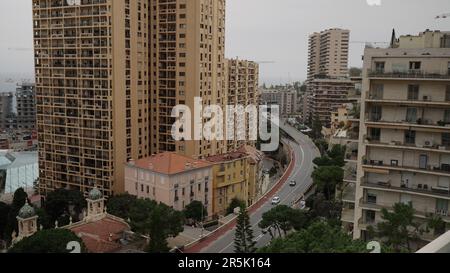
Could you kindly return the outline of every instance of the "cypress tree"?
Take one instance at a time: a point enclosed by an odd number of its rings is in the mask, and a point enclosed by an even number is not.
[[[250,223],[250,219],[247,210],[242,207],[237,220],[237,226],[235,236],[235,253],[255,253],[257,249],[255,248],[256,243],[254,239],[253,231]]]

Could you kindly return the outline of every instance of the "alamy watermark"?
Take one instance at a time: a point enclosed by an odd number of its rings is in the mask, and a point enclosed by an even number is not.
[[[204,140],[211,141],[221,141],[225,140],[230,141],[254,141],[261,140],[261,150],[265,152],[275,151],[279,148],[280,135],[279,131],[280,119],[279,120],[280,109],[278,105],[250,105],[246,106],[240,105],[227,105],[224,110],[220,105],[210,105],[204,106],[201,97],[195,97],[193,111],[188,105],[177,105],[172,110],[171,116],[177,119],[172,128],[172,136],[175,141],[200,141]]]

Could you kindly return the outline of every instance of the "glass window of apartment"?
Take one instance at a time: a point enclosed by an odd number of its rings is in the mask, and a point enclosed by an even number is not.
[[[447,74],[450,75],[450,62],[448,62],[448,69]]]
[[[416,71],[421,69],[421,62],[410,62],[410,67],[409,65],[410,70],[416,70]]]
[[[408,85],[408,100],[418,100],[419,96],[419,85]]]
[[[370,111],[371,114],[370,119],[371,117],[371,121],[375,121],[376,122],[381,120],[382,114],[382,107],[380,106],[373,106]]]
[[[385,62],[375,62],[375,71],[379,73],[384,73],[385,67]]]
[[[365,214],[367,216],[365,217],[366,223],[370,224],[375,222],[376,216],[376,215],[375,211],[371,211],[367,210]]]
[[[371,95],[371,99],[383,99],[384,87],[384,85],[382,84],[375,84],[374,83],[373,88]]]
[[[367,193],[367,203],[374,204],[378,203],[377,202],[377,195],[373,193]]]
[[[436,201],[436,213],[441,215],[446,216],[448,215],[448,200],[438,199]]]
[[[450,123],[450,110],[445,110],[444,115],[444,121],[446,124]]]
[[[450,48],[450,35],[444,35],[441,39],[441,48]]]
[[[379,128],[370,128],[370,141],[380,141],[381,139],[381,129]]]
[[[447,85],[446,88],[446,96],[445,97],[446,101],[450,101],[450,85]]]
[[[417,108],[407,108],[407,110],[406,121],[410,123],[415,123],[417,120]]]
[[[414,131],[405,131],[405,144],[410,144],[415,145],[416,141],[416,132]]]
[[[445,146],[450,146],[450,133],[442,133],[442,145]]]

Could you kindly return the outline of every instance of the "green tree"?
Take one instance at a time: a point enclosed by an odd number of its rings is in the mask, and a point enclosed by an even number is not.
[[[260,253],[367,253],[366,244],[361,241],[353,241],[351,236],[348,235],[342,231],[341,227],[331,225],[324,221],[317,221],[306,228],[291,234],[284,238],[279,238],[272,241],[270,245],[259,250]]]
[[[83,195],[80,191],[72,190],[61,189],[57,189],[47,195],[44,205],[45,210],[49,217],[51,222],[54,223],[57,219],[60,227],[61,226],[69,224],[69,218],[72,217],[74,222],[79,221],[79,216],[86,207],[86,203],[85,199]]]
[[[237,208],[245,208],[246,206],[246,205],[245,201],[243,201],[237,198],[233,198],[230,204],[227,209],[227,213],[228,215],[234,213],[234,210]]]
[[[234,244],[235,242],[235,253],[252,253],[256,252],[256,246],[255,248],[256,243],[254,240],[253,232],[248,213],[246,209],[242,207],[238,216]]]
[[[335,192],[337,186],[341,186],[343,182],[344,174],[344,170],[337,166],[323,166],[315,169],[312,174],[313,181],[317,188],[317,191],[323,193],[326,199],[326,200],[330,200],[334,199]]]
[[[309,222],[309,215],[303,211],[297,210],[285,205],[280,205],[275,207],[269,211],[263,214],[262,219],[263,220],[259,223],[259,227],[264,230],[267,230],[273,239],[278,234],[279,237],[286,236],[288,232],[294,229],[299,230],[306,227]]]
[[[185,207],[184,211],[184,215],[187,219],[191,219],[197,222],[202,222],[207,216],[207,209],[203,204],[202,202],[198,201],[193,201]]]
[[[382,209],[381,212],[383,221],[377,224],[376,229],[372,227],[369,228],[369,234],[378,238],[383,241],[389,246],[397,252],[401,252],[406,249],[410,253],[412,250],[411,243],[418,240],[420,235],[423,231],[421,228],[421,224],[414,220],[414,215],[415,211],[411,204],[396,203],[393,208],[393,212],[390,212],[386,209]]]
[[[137,199],[133,206],[131,207],[130,214],[131,226],[134,231],[147,236],[151,239],[147,247],[147,251],[153,253],[162,253],[170,251],[167,244],[167,239],[170,237],[176,237],[179,233],[183,231],[184,218],[182,213],[175,210],[162,203],[158,204],[154,201],[146,199],[147,200]]]
[[[9,253],[69,253],[71,250],[66,249],[69,242],[75,241],[80,243],[81,247],[81,252],[86,252],[86,249],[81,239],[77,236],[72,231],[65,229],[51,229],[37,232],[32,236],[24,239],[19,242],[12,247],[9,251]]]
[[[7,204],[2,202],[0,202],[0,239],[4,238],[5,230],[7,226],[9,211],[10,213],[11,208],[12,207]]]
[[[107,203],[108,213],[115,216],[119,217],[123,219],[128,219],[130,211],[132,207],[135,203],[136,201],[136,197],[129,194],[124,194],[115,196],[109,198]]]
[[[432,215],[428,217],[427,216],[426,231],[428,232],[433,231],[433,232],[435,236],[439,236],[443,234],[447,231],[447,223],[443,220],[441,216],[438,216]]]
[[[323,125],[319,117],[317,115],[312,121],[312,128],[311,136],[314,140],[321,139],[323,138],[322,133],[322,129]]]
[[[13,201],[10,208],[8,215],[8,217],[5,229],[5,234],[4,238],[8,241],[12,240],[11,239],[11,236],[14,231],[17,233],[18,231],[17,217],[20,209],[24,206],[26,201],[28,200],[28,196],[26,192],[25,192],[23,188],[20,188],[15,191],[13,198]]]
[[[325,198],[324,194],[319,192],[307,199],[306,205],[310,208],[309,214],[311,219],[316,219],[323,218],[327,219],[330,224],[341,226],[341,221],[340,223],[342,208],[342,203],[335,200],[336,199],[328,200]]]

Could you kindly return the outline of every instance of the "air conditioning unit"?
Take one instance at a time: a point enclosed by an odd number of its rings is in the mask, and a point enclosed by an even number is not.
[[[431,97],[429,96],[423,96],[423,101],[431,101]]]
[[[425,141],[424,143],[424,147],[432,147],[433,146],[432,141]]]

